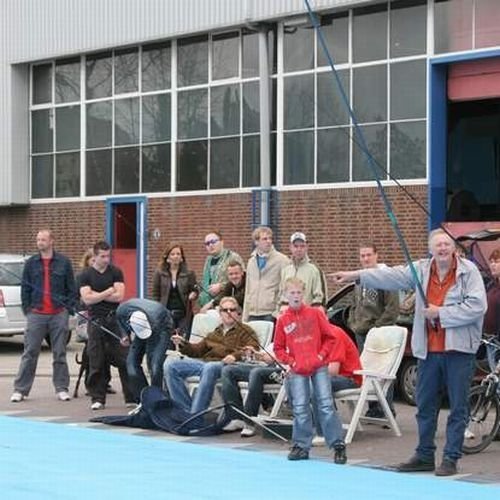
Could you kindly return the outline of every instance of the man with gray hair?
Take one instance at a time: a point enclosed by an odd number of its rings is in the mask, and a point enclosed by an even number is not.
[[[443,229],[436,229],[429,234],[429,247],[432,257],[413,263],[415,274],[409,266],[384,267],[334,273],[337,284],[353,281],[365,286],[390,290],[416,288],[415,275],[419,277],[425,297],[417,292],[412,337],[412,351],[418,362],[418,372],[416,393],[418,434],[419,440],[415,453],[409,460],[395,466],[396,470],[403,472],[434,471],[437,476],[449,476],[457,473],[457,461],[462,455],[462,448],[469,410],[468,405],[468,395],[475,362],[475,354],[479,346],[482,333],[483,318],[487,308],[486,293],[482,278],[476,266],[471,262],[457,255],[454,241]],[[435,434],[443,390],[447,394],[450,407],[446,430],[446,441],[441,465],[435,469]]]

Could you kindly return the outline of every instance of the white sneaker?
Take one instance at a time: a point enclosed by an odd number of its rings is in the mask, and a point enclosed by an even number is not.
[[[244,428],[245,424],[242,420],[234,419],[229,422],[222,430],[225,432],[231,432],[241,430]]]
[[[10,399],[11,402],[16,403],[20,402],[24,400],[24,395],[17,391],[13,393]]]
[[[313,437],[312,444],[313,447],[325,446],[326,442],[325,443],[325,438],[322,436],[317,436],[317,435]]]
[[[241,431],[241,437],[247,438],[245,437],[251,437],[255,436],[256,432],[256,428],[252,425],[246,423]]]
[[[91,410],[100,410],[104,409],[104,404],[98,401],[91,403]]]
[[[67,391],[61,391],[57,393],[57,398],[61,401],[70,401],[71,398]]]

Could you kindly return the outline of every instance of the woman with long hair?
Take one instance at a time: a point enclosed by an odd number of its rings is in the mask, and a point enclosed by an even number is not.
[[[153,277],[152,295],[152,299],[161,303],[171,312],[174,323],[174,328],[187,339],[189,336],[192,319],[192,302],[197,299],[198,293],[196,290],[196,274],[188,269],[183,248],[179,243],[171,243],[164,251]]]

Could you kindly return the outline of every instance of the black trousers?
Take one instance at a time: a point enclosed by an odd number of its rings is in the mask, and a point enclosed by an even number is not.
[[[98,402],[105,403],[110,365],[114,366],[118,369],[125,402],[134,402],[134,397],[131,391],[126,366],[126,362],[128,351],[128,347],[123,347],[117,339],[99,328],[97,324],[90,323],[88,327],[88,338],[87,349],[89,364],[89,371],[87,381],[87,389],[91,398],[92,402]],[[119,330],[114,316],[105,318],[93,320],[97,323],[114,332],[118,332]]]

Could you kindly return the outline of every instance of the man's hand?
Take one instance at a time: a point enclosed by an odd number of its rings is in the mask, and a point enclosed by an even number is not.
[[[188,296],[188,300],[191,301],[195,300],[198,296],[198,293],[194,291],[192,291]]]
[[[127,336],[121,338],[120,343],[123,347],[127,347],[130,346],[130,338]]]
[[[440,308],[439,307],[429,303],[428,307],[422,309],[425,318],[429,320],[432,320],[439,319],[439,312]]]
[[[222,284],[220,283],[213,283],[215,284],[211,284],[208,288],[208,293],[209,291],[210,295],[215,296],[219,294],[222,289]]]
[[[359,279],[359,271],[341,271],[331,274],[328,275],[332,277],[335,283],[340,284],[352,282],[354,282]]]
[[[228,354],[230,355],[226,355],[222,360],[222,363],[227,364],[232,364],[236,362],[236,359],[234,355]]]
[[[176,333],[171,336],[171,339],[175,346],[180,346],[185,343],[185,340],[183,336],[178,334],[179,333]]]

